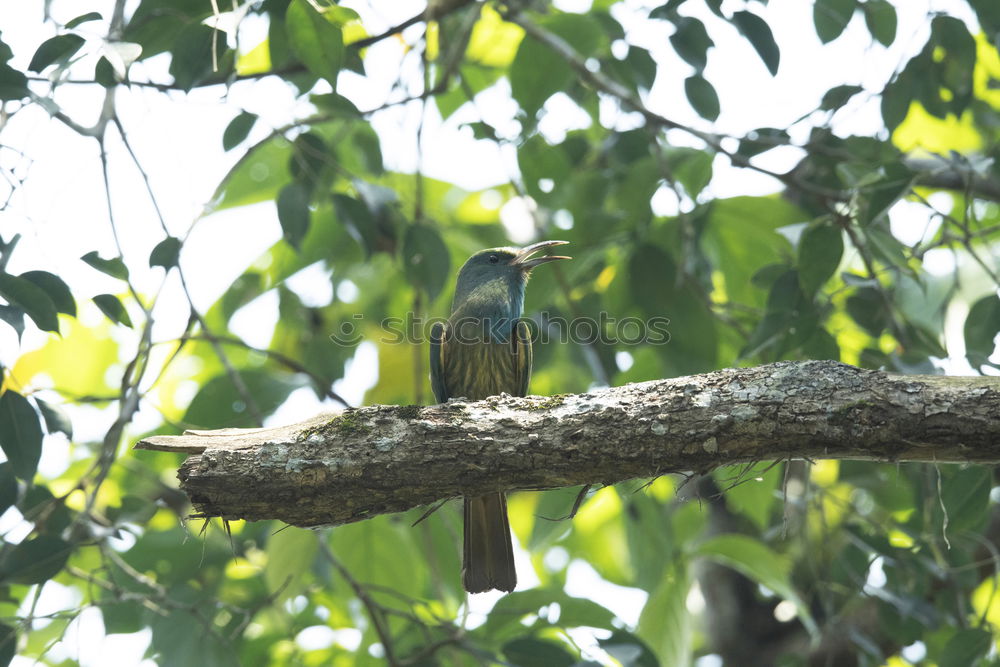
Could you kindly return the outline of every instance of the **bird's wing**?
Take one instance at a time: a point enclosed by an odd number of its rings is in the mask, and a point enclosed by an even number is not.
[[[439,322],[433,325],[430,334],[430,374],[432,390],[439,404],[445,402],[450,398],[445,382],[444,373],[444,360],[446,352],[445,338],[446,334],[446,325]]]
[[[513,340],[514,364],[516,376],[516,396],[527,396],[532,366],[532,355],[531,332],[526,322],[519,320],[515,323]]]

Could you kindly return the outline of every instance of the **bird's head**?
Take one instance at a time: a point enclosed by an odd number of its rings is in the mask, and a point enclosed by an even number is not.
[[[567,244],[567,241],[551,240],[539,242],[522,248],[493,248],[480,251],[472,255],[461,268],[457,281],[454,303],[458,305],[465,301],[479,288],[485,286],[495,287],[498,295],[504,292],[513,293],[518,297],[518,311],[523,297],[524,287],[531,270],[542,264],[557,260],[571,258],[560,255],[547,255],[535,256],[539,251],[554,246]]]

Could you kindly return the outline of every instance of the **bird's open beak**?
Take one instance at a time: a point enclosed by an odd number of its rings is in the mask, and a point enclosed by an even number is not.
[[[554,255],[548,255],[532,258],[531,256],[539,251],[552,246],[563,245],[567,244],[567,241],[555,240],[543,241],[525,247],[518,251],[511,263],[526,270],[532,269],[539,265],[555,260],[572,259],[568,256]]]

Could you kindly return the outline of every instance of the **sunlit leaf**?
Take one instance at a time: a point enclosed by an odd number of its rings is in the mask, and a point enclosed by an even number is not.
[[[342,33],[339,25],[317,10],[316,6],[306,0],[292,0],[288,7],[285,19],[290,46],[310,71],[317,76],[326,79],[336,90],[338,74],[342,63],[344,50]]]
[[[111,321],[119,323],[131,328],[133,324],[127,311],[121,301],[116,296],[109,294],[100,294],[93,297],[93,301],[100,309]]]
[[[791,562],[787,557],[776,553],[759,541],[748,536],[736,534],[726,534],[713,537],[697,546],[694,551],[695,555],[707,558],[732,568],[771,590],[796,605],[801,620],[810,634],[816,635],[819,631],[807,606],[790,582]]]
[[[58,332],[59,327],[56,306],[46,291],[28,279],[0,272],[0,297],[4,298],[10,306],[16,306],[29,316],[39,329],[45,331]]]

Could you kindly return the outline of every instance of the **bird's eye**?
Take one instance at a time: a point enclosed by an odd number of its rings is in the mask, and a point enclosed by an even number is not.
[[[495,254],[491,254],[488,259],[489,263],[493,264],[497,264],[499,261],[499,256]]]

